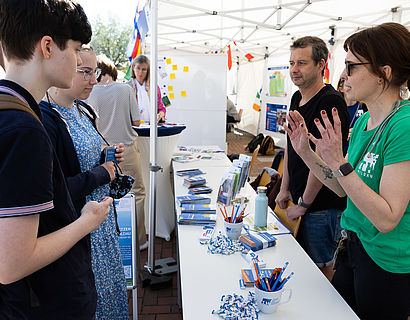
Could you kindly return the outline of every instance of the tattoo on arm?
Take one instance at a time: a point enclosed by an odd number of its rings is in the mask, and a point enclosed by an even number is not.
[[[322,171],[324,175],[324,180],[331,179],[335,178],[334,177],[332,171],[329,167],[325,166],[324,165],[320,163],[316,163],[322,170]]]

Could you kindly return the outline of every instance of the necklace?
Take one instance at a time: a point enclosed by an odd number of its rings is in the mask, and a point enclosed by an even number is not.
[[[50,92],[46,91],[46,95],[48,102],[50,108],[59,115],[60,118],[67,124],[66,120],[70,120],[75,118],[75,114],[71,113],[70,117],[64,116],[63,115],[61,112],[61,111],[56,108],[57,107],[61,108],[63,110],[73,110],[74,104],[70,107],[65,107],[58,104],[49,93]],[[78,108],[78,101],[76,100],[77,110]],[[52,102],[49,101],[51,100]]]

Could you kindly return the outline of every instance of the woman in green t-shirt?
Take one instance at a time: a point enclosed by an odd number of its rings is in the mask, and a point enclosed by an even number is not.
[[[336,109],[331,110],[335,124],[331,123],[325,111],[321,112],[322,120],[314,119],[321,134],[321,139],[317,139],[307,132],[303,117],[296,111],[289,113],[286,130],[295,150],[320,181],[339,195],[348,197],[347,206],[341,220],[345,238],[336,262],[336,271],[332,283],[361,319],[408,319],[410,307],[410,190],[408,186],[410,179],[410,102],[406,100],[410,81],[410,32],[402,25],[395,23],[386,23],[375,27],[363,30],[349,37],[343,45],[347,53],[345,62],[346,67],[342,75],[345,85],[345,94],[349,99],[363,101],[368,107],[369,112],[358,119],[353,129],[346,158],[343,157],[340,122]],[[309,140],[316,145],[316,154],[310,147]]]

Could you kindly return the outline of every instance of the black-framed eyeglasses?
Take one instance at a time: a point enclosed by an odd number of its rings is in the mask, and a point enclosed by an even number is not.
[[[92,77],[94,74],[96,80],[101,74],[101,69],[99,68],[94,69],[96,70],[89,69],[85,69],[77,68],[77,72],[83,73],[83,76],[85,81],[89,81]]]
[[[354,66],[361,65],[363,65],[370,64],[370,62],[368,62],[352,63],[347,61],[345,62],[346,72],[347,76],[351,76],[351,70],[352,70]]]

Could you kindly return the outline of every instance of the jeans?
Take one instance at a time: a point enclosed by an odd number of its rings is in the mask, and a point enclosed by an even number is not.
[[[340,238],[341,227],[340,226],[340,220],[342,212],[341,210],[331,209],[307,213],[302,217],[301,229],[302,227],[303,246],[308,254],[318,267],[332,266],[334,258],[334,253],[337,247],[338,242]]]

